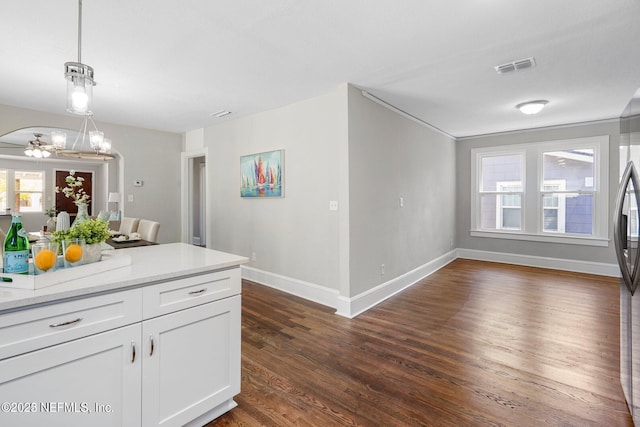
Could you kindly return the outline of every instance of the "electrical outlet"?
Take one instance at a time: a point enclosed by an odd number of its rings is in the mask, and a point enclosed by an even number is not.
[[[381,264],[380,267],[380,275],[384,275],[385,273],[385,264]]]
[[[257,257],[256,252],[252,252],[251,256],[251,260],[254,261],[256,261]]]
[[[338,202],[336,201],[330,201],[329,204],[329,210],[332,211],[337,211],[338,209]]]
[[[402,197],[399,198],[399,203],[400,207],[404,207],[404,198]]]

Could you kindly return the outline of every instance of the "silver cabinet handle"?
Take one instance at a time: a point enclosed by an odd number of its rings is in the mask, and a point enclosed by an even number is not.
[[[64,322],[56,323],[54,324],[50,324],[49,327],[54,328],[63,327],[61,326],[66,326],[80,322],[83,319],[81,318],[77,318],[77,319]]]
[[[202,289],[201,289],[197,291],[193,291],[189,292],[189,295],[195,295],[193,296],[200,294],[204,292],[208,289],[204,288]]]
[[[150,351],[149,356],[152,356],[154,352],[154,341],[153,336],[150,336]]]
[[[135,342],[133,341],[131,342],[132,352],[132,356],[131,363],[134,363],[136,358],[136,351]]]

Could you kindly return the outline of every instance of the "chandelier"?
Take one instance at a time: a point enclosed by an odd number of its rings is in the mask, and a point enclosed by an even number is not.
[[[84,121],[83,126],[75,137],[75,141],[73,145],[70,149],[65,148],[66,144],[67,134],[64,130],[51,130],[50,135],[51,143],[45,141],[46,137],[42,132],[34,132],[35,139],[29,140],[24,151],[24,155],[37,159],[44,159],[48,158],[53,154],[57,157],[81,159],[84,160],[110,160],[115,158],[111,153],[111,141],[104,137],[100,143],[94,136],[93,142],[91,138],[95,135],[93,131],[89,131],[89,144],[93,150],[91,151],[75,149],[79,141],[82,147],[86,134],[86,128],[87,121]],[[70,131],[73,137],[73,131]]]

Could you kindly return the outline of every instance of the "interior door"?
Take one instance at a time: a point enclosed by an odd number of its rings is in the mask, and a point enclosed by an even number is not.
[[[55,194],[55,205],[58,212],[65,211],[73,218],[77,213],[78,209],[71,198],[64,197],[64,193],[60,192]],[[90,197],[91,202],[93,199],[93,172],[83,172],[75,171],[75,176],[84,178],[84,182],[83,189]],[[71,171],[67,170],[55,170],[55,186],[62,188],[67,185],[65,180]],[[93,203],[89,203],[88,210],[89,215],[93,215],[92,210]]]

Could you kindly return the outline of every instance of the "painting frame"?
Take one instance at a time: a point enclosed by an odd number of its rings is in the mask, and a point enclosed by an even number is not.
[[[250,154],[240,156],[240,194],[241,198],[254,199],[284,198],[284,149],[278,149],[276,150],[266,151]]]

